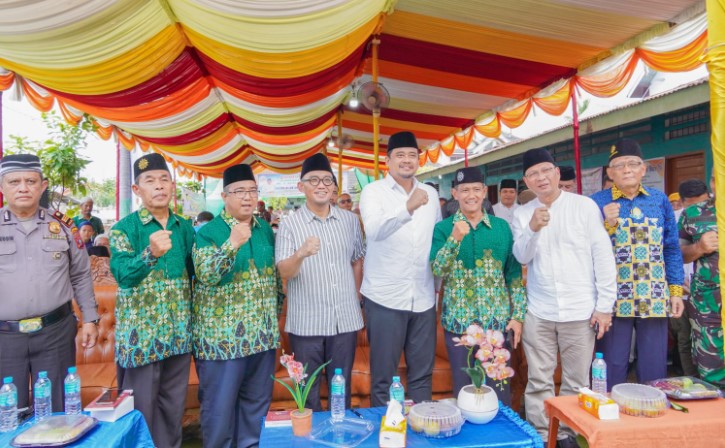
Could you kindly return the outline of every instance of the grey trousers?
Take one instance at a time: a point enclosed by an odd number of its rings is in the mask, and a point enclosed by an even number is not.
[[[12,333],[0,332],[0,377],[13,376],[13,382],[17,388],[18,400],[18,408],[23,408],[32,404],[28,384],[34,384],[40,371],[47,371],[48,377],[51,381],[52,393],[53,412],[60,412],[64,411],[63,386],[64,379],[67,373],[67,368],[75,365],[76,350],[75,341],[77,330],[77,321],[74,315],[70,314],[58,322],[34,333]]]
[[[312,385],[306,401],[306,406],[316,412],[322,411],[320,396],[320,383],[322,375],[326,376],[328,389],[328,398],[331,394],[331,384],[335,368],[341,368],[345,377],[346,395],[346,408],[350,408],[351,402],[351,393],[352,371],[357,343],[357,330],[332,336],[300,336],[289,333],[289,341],[296,360],[307,365],[306,373],[311,377],[315,370],[327,361],[332,360],[319,375],[318,379]]]
[[[544,400],[555,396],[554,374],[557,364],[557,351],[561,354],[562,380],[560,395],[576,395],[580,387],[589,387],[589,375],[593,354],[595,338],[594,332],[589,326],[589,320],[566,322],[556,322],[542,319],[528,312],[523,326],[523,345],[528,364],[528,382],[525,392],[525,400],[526,418],[543,439],[547,441],[549,421],[544,411]],[[570,428],[562,425],[559,432],[562,438],[575,434]]]
[[[158,447],[177,448],[181,446],[182,438],[182,420],[185,406],[191,358],[189,354],[175,356],[143,366],[132,368],[117,368],[118,383],[122,389],[133,389],[135,409],[139,410],[143,415],[151,433],[154,443]]]
[[[434,307],[419,313],[409,311],[390,309],[376,303],[365,297],[364,307],[366,315],[367,331],[370,350],[371,392],[371,407],[385,406],[389,398],[389,390],[393,376],[397,375],[401,356],[404,352],[407,369],[407,379],[406,396],[417,403],[432,399],[432,372],[435,360],[436,334],[436,311]]]
[[[262,419],[267,413],[272,398],[273,380],[271,376],[275,371],[276,350],[272,349],[238,359],[216,361],[194,360],[199,378],[199,397],[201,404],[201,426],[204,446],[218,448],[246,448],[258,446],[262,423]]]

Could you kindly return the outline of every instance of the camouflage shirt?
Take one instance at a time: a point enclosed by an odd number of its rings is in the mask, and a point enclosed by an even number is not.
[[[716,251],[698,258],[695,262],[695,268],[691,286],[692,303],[696,310],[704,317],[711,319],[715,322],[720,322],[721,303],[720,296],[719,264],[719,252]],[[679,237],[682,245],[696,244],[706,232],[718,230],[714,198],[692,205],[683,211],[679,223]]]

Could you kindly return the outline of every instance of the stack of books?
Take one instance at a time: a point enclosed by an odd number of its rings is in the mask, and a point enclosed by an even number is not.
[[[275,411],[269,411],[266,416],[264,423],[265,428],[274,427],[279,427],[292,426],[292,423],[290,413],[292,411],[286,410],[279,410]]]
[[[85,407],[84,410],[100,421],[113,422],[117,420],[130,412],[134,409],[134,403],[133,390],[120,390],[116,388],[103,390],[105,391]]]

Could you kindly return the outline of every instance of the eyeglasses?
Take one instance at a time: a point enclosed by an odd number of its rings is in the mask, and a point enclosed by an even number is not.
[[[481,187],[474,187],[472,188],[461,188],[457,189],[458,193],[465,195],[472,194],[482,194],[484,189]]]
[[[324,186],[329,186],[333,184],[335,180],[331,177],[317,178],[319,177],[310,177],[312,178],[305,179],[301,179],[301,182],[307,182],[314,187],[316,187],[322,182]]]
[[[552,174],[555,169],[556,168],[552,166],[552,167],[543,168],[539,171],[535,171],[525,174],[525,178],[532,179],[540,177],[545,177],[551,174]]]
[[[233,191],[227,192],[227,194],[229,194],[241,199],[247,196],[252,197],[257,197],[260,191],[255,189],[253,190],[238,189]]]
[[[642,166],[644,162],[640,161],[630,161],[626,162],[618,163],[610,165],[610,169],[611,168],[617,171],[623,170],[626,167],[633,170],[638,168]]]

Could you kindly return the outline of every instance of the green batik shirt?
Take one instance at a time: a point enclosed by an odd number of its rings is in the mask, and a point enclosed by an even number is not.
[[[486,328],[503,330],[511,318],[523,323],[526,310],[526,294],[522,279],[522,269],[512,253],[513,237],[508,224],[505,220],[484,213],[481,222],[464,237],[461,242],[457,242],[451,235],[454,223],[460,221],[468,221],[459,210],[456,214],[436,224],[431,248],[430,259],[434,275],[441,277],[445,284],[442,308],[441,323],[445,330],[458,334],[464,333],[469,325],[477,323]]]
[[[719,323],[721,319],[721,300],[719,270],[719,250],[698,258],[695,262],[694,274],[691,285],[692,304],[701,316],[701,320],[709,320],[713,323]],[[711,199],[692,205],[683,211],[679,222],[679,237],[682,245],[697,244],[706,232],[713,231],[717,233],[718,229],[714,199]]]
[[[198,231],[193,256],[197,277],[192,312],[193,352],[195,357],[205,360],[226,360],[235,359],[278,348],[280,344],[278,321],[283,299],[281,284],[275,265],[274,234],[268,222],[252,217],[251,238],[235,251],[229,241],[231,229],[239,222],[224,210],[218,216]]]
[[[143,208],[125,217],[115,225],[110,233],[111,258],[110,267],[118,285],[115,313],[116,320],[115,337],[115,353],[117,363],[124,368],[138,367],[191,351],[191,326],[190,322],[191,300],[190,279],[193,275],[191,256],[195,231],[188,221],[170,212],[166,227],[171,233],[172,248],[158,259],[152,256],[149,244],[149,235],[164,229],[148,210]]]

